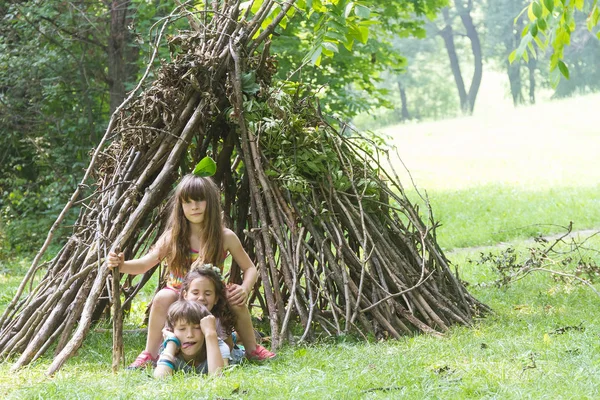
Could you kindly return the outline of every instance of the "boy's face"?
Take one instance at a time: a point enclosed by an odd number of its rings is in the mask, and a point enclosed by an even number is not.
[[[178,320],[173,329],[175,336],[181,341],[181,350],[184,360],[188,361],[194,358],[200,351],[204,343],[204,335],[199,324],[193,324],[183,320]]]
[[[204,305],[211,312],[213,308],[217,301],[214,284],[210,278],[204,276],[200,276],[192,281],[189,286],[189,290],[184,292],[184,298],[189,301],[197,301]]]

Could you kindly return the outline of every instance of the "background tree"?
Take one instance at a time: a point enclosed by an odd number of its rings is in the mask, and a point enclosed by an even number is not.
[[[167,2],[125,1],[84,2],[49,2],[30,0],[3,5],[0,29],[0,173],[2,225],[0,229],[6,236],[0,243],[0,256],[13,251],[30,251],[39,245],[45,230],[81,177],[88,158],[88,152],[99,140],[111,110],[123,101],[126,90],[137,80],[137,72],[148,51],[136,40],[136,27],[146,34],[155,18],[171,6]]]
[[[451,69],[459,96],[461,109],[464,113],[471,114],[474,108],[482,77],[483,69],[481,43],[471,15],[473,7],[473,2],[470,0],[464,2],[460,1],[455,1],[453,10],[447,7],[442,10],[442,27],[438,32],[444,41],[450,62]],[[457,36],[457,29],[463,29],[454,27],[454,21],[456,16],[458,16],[465,31],[464,35],[468,38],[471,45],[472,54],[470,58],[473,65],[473,74],[467,90],[456,49],[455,41]]]
[[[446,0],[406,2],[397,0],[389,1],[372,0],[359,2],[345,1],[334,1],[314,7],[307,15],[308,19],[298,24],[287,24],[281,34],[281,38],[273,43],[273,54],[278,54],[279,66],[278,78],[304,84],[305,88],[319,88],[319,96],[323,109],[345,117],[350,117],[374,107],[391,106],[387,99],[390,89],[380,85],[383,73],[390,69],[403,69],[407,62],[400,49],[393,46],[392,41],[399,37],[424,37],[425,16],[433,17]]]
[[[483,6],[486,43],[485,48],[486,58],[495,62],[499,66],[505,69],[510,85],[510,91],[514,106],[525,104],[525,97],[523,91],[525,86],[523,66],[529,67],[529,99],[535,99],[535,59],[530,59],[531,63],[517,62],[511,64],[507,58],[519,43],[524,25],[526,16],[518,14],[528,3],[524,0],[507,0],[503,2],[493,1],[486,1]]]

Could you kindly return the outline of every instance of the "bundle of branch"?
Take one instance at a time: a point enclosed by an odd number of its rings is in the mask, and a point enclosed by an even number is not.
[[[279,89],[269,87],[275,68],[265,40],[294,2],[288,2],[265,30],[256,34],[275,2],[266,0],[255,15],[240,15],[239,3],[214,2],[197,17],[181,7],[166,20],[157,42],[169,21],[181,15],[187,16],[194,31],[182,32],[168,40],[174,60],[161,66],[155,81],[139,95],[136,90],[111,117],[104,139],[95,150],[83,180],[50,231],[46,241],[0,320],[0,357],[21,354],[13,366],[14,370],[37,359],[55,344],[55,357],[47,372],[52,375],[80,347],[92,323],[104,313],[111,301],[109,271],[103,262],[109,250],[120,246],[128,259],[143,253],[160,234],[164,202],[179,176],[208,153],[217,159],[216,181],[222,186],[225,213],[258,266],[263,288],[257,286],[252,297],[269,317],[273,347],[291,338],[290,325],[302,327],[302,340],[318,332],[333,334],[348,332],[400,335],[415,332],[442,332],[453,323],[468,324],[474,311],[486,309],[470,296],[452,273],[431,232],[406,197],[398,179],[383,170],[376,145],[334,129],[308,100],[296,101]],[[39,262],[68,210],[76,204],[81,210],[69,238],[51,262]],[[156,270],[150,271],[134,286],[124,285],[124,309]],[[230,280],[241,279],[235,262],[231,267]]]
[[[455,323],[468,325],[474,314],[487,311],[487,307],[472,297],[450,270],[447,260],[435,240],[434,229],[436,225],[430,212],[430,226],[422,220],[417,209],[408,199],[390,160],[389,149],[376,137],[371,140],[341,124],[341,132],[332,125],[338,123],[322,116],[310,98],[295,102],[279,88],[272,88],[263,103],[242,104],[243,88],[239,82],[232,99],[237,115],[244,105],[244,118],[239,118],[243,154],[251,154],[246,159],[252,197],[251,230],[258,256],[265,300],[260,302],[268,312],[273,343],[292,339],[289,328],[290,321],[297,321],[302,328],[301,340],[319,331],[337,335],[352,332],[366,336],[399,338],[403,334],[424,333],[439,334]],[[238,83],[241,69],[238,64]]]

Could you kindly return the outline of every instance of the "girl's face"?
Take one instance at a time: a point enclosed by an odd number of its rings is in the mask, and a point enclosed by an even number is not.
[[[206,200],[198,201],[200,200],[190,200],[185,201],[183,200],[181,201],[183,212],[187,220],[192,223],[202,223],[204,220],[204,214],[206,210],[207,202]]]
[[[194,324],[184,320],[179,320],[174,326],[173,328],[175,336],[181,341],[181,352],[184,360],[189,361],[195,358],[201,351],[204,343],[204,336],[200,324]]]
[[[210,278],[204,276],[200,276],[192,281],[189,286],[189,290],[184,292],[184,299],[190,301],[197,301],[204,305],[210,312],[218,300],[214,284]]]

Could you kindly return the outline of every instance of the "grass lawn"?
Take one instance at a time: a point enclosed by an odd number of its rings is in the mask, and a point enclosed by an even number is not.
[[[324,339],[317,344],[286,347],[280,350],[278,360],[264,365],[242,365],[227,371],[219,378],[178,375],[166,382],[159,382],[151,378],[147,372],[122,372],[115,376],[110,373],[111,333],[93,331],[78,354],[52,379],[43,375],[51,360],[45,358],[14,375],[10,373],[8,363],[0,364],[0,395],[4,398],[74,398],[94,399],[117,398],[178,398],[191,395],[195,398],[246,399],[335,399],[434,398],[447,399],[598,398],[600,394],[600,306],[600,297],[586,286],[554,280],[548,273],[538,273],[504,288],[490,285],[499,277],[491,267],[467,262],[479,258],[479,252],[493,251],[499,253],[506,249],[495,246],[486,249],[462,250],[450,254],[458,267],[462,278],[471,283],[469,291],[494,309],[494,313],[476,321],[473,327],[454,327],[443,339],[423,335],[378,343],[357,342],[351,338]],[[126,358],[131,361],[143,345],[144,335],[125,334]],[[529,244],[516,244],[520,259],[527,256]],[[597,249],[600,239],[588,246]]]
[[[39,398],[98,399],[115,398],[298,399],[518,399],[560,398],[593,399],[600,397],[600,295],[573,279],[557,279],[548,273],[536,272],[508,286],[494,286],[499,274],[491,265],[477,262],[484,253],[505,254],[508,247],[515,248],[516,264],[525,261],[539,245],[526,239],[541,233],[560,232],[572,220],[576,229],[600,228],[598,198],[600,133],[597,127],[585,125],[576,130],[574,123],[560,126],[556,114],[572,116],[572,121],[588,121],[593,113],[582,117],[586,106],[567,101],[520,109],[493,121],[479,117],[395,128],[401,157],[410,170],[421,192],[427,191],[435,214],[443,225],[438,229],[439,240],[471,292],[494,310],[494,314],[475,320],[473,327],[453,327],[442,339],[423,335],[378,343],[356,342],[352,337],[324,338],[315,344],[284,347],[278,351],[278,360],[262,365],[245,364],[228,370],[219,378],[177,375],[166,382],[152,380],[146,371],[111,373],[111,333],[93,329],[80,351],[53,378],[43,375],[51,361],[47,356],[17,373],[10,373],[10,362],[0,363],[0,398],[23,399]],[[572,261],[560,263],[567,256],[558,254],[542,266],[572,272],[582,258],[592,269],[600,263],[600,234],[586,242],[586,249],[572,254]],[[7,305],[27,268],[27,259],[0,266],[0,310]],[[144,345],[144,334],[125,334],[126,360],[131,361]],[[135,315],[142,313],[148,294],[137,301]],[[126,330],[139,327],[138,317],[127,321]],[[600,104],[600,96],[586,96],[582,101]],[[477,133],[491,141],[489,147]]]
[[[446,249],[485,245],[541,234],[558,233],[572,220],[575,230],[600,228],[600,127],[595,119],[590,117],[599,111],[600,93],[577,98],[561,100],[518,109],[482,110],[474,116],[412,125],[399,125],[383,129],[382,133],[390,136],[398,151],[398,157],[392,161],[411,198],[422,203],[411,183],[411,177],[423,197],[428,197],[436,219],[443,225],[438,231],[439,244]]]

